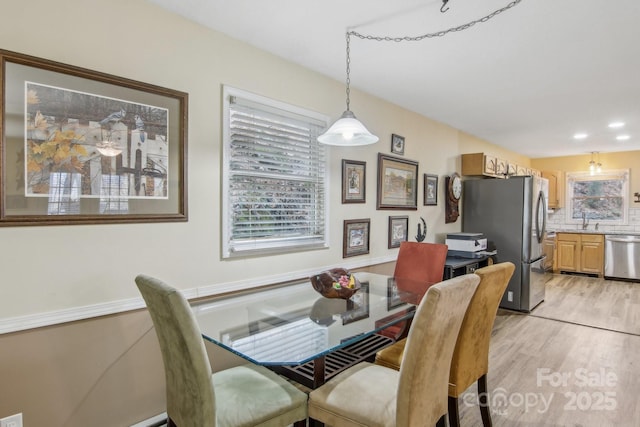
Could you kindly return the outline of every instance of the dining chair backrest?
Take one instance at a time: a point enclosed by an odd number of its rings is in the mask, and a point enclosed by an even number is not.
[[[145,301],[152,319],[158,338],[165,367],[167,412],[178,427],[192,425],[201,427],[215,426],[215,396],[210,363],[198,324],[187,301],[178,291],[159,280],[145,275],[138,275],[135,281]]]
[[[460,329],[453,355],[452,364],[450,375],[449,395],[457,397],[482,376],[488,372],[490,339],[499,304],[515,269],[514,263],[509,262],[504,262],[476,269],[475,273],[481,278],[477,291],[472,299]]]
[[[396,418],[398,426],[415,426],[432,425],[447,412],[447,389],[452,355],[462,320],[480,279],[477,275],[469,274],[456,277],[431,286],[417,308],[407,340],[402,364],[400,369],[396,405]]]
[[[445,267],[448,248],[446,244],[433,243],[411,242],[406,241],[401,243],[396,262],[394,273],[394,277],[426,282],[435,283],[442,281]]]

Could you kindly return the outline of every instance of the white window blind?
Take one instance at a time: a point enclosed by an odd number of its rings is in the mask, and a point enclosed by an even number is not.
[[[223,181],[223,252],[225,257],[249,254],[326,246],[326,193],[327,183],[325,147],[317,142],[317,136],[327,125],[326,117],[292,106],[225,86],[224,96],[225,102]]]

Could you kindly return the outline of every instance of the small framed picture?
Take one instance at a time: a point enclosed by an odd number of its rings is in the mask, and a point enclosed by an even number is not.
[[[343,243],[343,258],[365,254],[369,254],[370,219],[357,219],[355,220],[344,220]]]
[[[342,162],[342,203],[366,203],[366,162],[362,161],[347,160],[343,159]]]
[[[433,205],[437,205],[437,203],[438,175],[424,174],[424,200],[423,204],[426,206]]]
[[[404,155],[405,139],[405,138],[399,135],[393,134],[392,133],[391,142],[391,152],[395,154],[397,154]]]
[[[408,216],[389,216],[388,237],[388,248],[396,248],[400,246],[401,242],[408,240]]]

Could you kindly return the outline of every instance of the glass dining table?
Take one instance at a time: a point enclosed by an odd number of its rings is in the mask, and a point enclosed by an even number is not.
[[[363,360],[371,360],[377,351],[393,343],[403,332],[402,324],[407,329],[416,307],[431,284],[404,280],[397,280],[389,276],[364,272],[354,273],[362,286],[350,299],[326,298],[316,291],[308,280],[268,289],[193,303],[192,307],[203,336],[207,340],[253,363],[266,366],[310,388],[316,388],[341,371]]]

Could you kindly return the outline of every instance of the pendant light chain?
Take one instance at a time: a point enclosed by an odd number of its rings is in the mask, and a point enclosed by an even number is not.
[[[427,38],[441,37],[453,32],[459,32],[467,29],[478,23],[483,23],[488,21],[503,12],[519,4],[523,0],[515,0],[504,7],[499,9],[484,17],[459,26],[433,33],[428,33],[423,35],[411,37],[409,36],[398,37],[382,36],[364,35],[356,31],[347,31],[347,51],[349,50],[349,46],[348,43],[350,35],[363,39],[378,41],[392,41],[396,42],[409,41],[420,41]],[[350,55],[347,53],[347,57]]]
[[[430,33],[415,37],[397,37],[365,35],[355,31],[346,31],[346,108],[341,117],[322,134],[317,138],[320,143],[345,147],[350,146],[366,145],[376,143],[380,138],[370,133],[366,128],[355,116],[350,110],[350,44],[351,36],[369,40],[380,41],[393,41],[397,42],[406,41],[419,41],[428,38],[441,37],[453,32],[457,32],[465,30],[478,23],[486,22],[501,13],[513,7],[523,0],[514,0],[506,6],[480,19],[472,21],[463,25],[434,33]],[[447,0],[443,6],[447,4]]]
[[[350,112],[350,34],[348,31],[346,34],[346,110]]]

